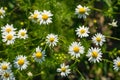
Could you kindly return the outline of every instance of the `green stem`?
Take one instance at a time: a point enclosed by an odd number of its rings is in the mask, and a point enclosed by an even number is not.
[[[108,62],[112,64],[113,64],[113,62],[107,59],[102,59],[103,61]]]
[[[77,68],[76,70],[81,76],[82,80],[86,80],[82,74]]]
[[[107,36],[105,37],[108,38],[120,41],[120,39],[115,37]]]

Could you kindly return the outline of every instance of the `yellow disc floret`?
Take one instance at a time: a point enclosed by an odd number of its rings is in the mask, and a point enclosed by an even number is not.
[[[120,60],[118,63],[117,61],[117,66],[120,67]]]
[[[53,42],[54,40],[54,38],[52,36],[49,40],[51,41],[49,42]]]
[[[83,30],[82,28],[80,31],[81,34],[84,34],[85,32],[84,28]]]
[[[21,32],[21,36],[25,36],[26,33],[23,31]]]
[[[47,14],[43,14],[42,17],[43,20],[47,20],[48,19],[48,15]]]
[[[97,58],[98,54],[95,50],[94,52],[93,50],[92,55],[93,58]]]
[[[74,52],[77,53],[78,53],[80,49],[79,48],[78,46],[75,46],[73,49]]]
[[[102,38],[98,37],[97,36],[96,41],[100,42],[102,40],[100,39]]]
[[[19,58],[18,63],[21,67],[24,63],[25,62],[24,59],[20,59]]]
[[[12,31],[11,28],[6,28],[6,32],[8,32],[8,33]]]
[[[35,56],[37,57],[35,58],[40,58],[38,59],[42,58],[42,53],[40,52],[36,52]]]
[[[61,69],[62,72],[65,72],[66,70],[65,66],[64,68],[63,66]]]
[[[7,70],[7,66],[6,65],[2,65],[2,69],[5,70]]]
[[[13,36],[12,34],[8,34],[6,38],[8,39],[6,40],[12,40]]]
[[[84,14],[86,11],[84,7],[80,7],[82,8],[79,8],[79,12],[80,14]]]

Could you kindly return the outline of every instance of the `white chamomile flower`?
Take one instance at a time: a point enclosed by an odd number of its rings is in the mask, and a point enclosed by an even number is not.
[[[98,34],[94,34],[96,35],[92,37],[92,39],[93,43],[95,43],[98,47],[98,45],[102,46],[105,41],[105,36],[100,33],[96,33]]]
[[[80,26],[78,26],[80,27],[75,30],[76,31],[76,35],[79,35],[77,36],[81,38],[84,37],[88,37],[89,35],[87,34],[91,32],[88,31],[89,28],[88,27]]]
[[[44,49],[42,52],[42,48],[39,48],[39,45],[36,49],[36,51],[37,52],[33,53],[33,57],[35,60],[35,61],[40,63],[45,60],[45,55],[46,57]]]
[[[29,20],[30,19],[34,22],[38,22],[40,17],[40,12],[38,10],[34,10],[34,13],[29,13],[32,15],[29,16]]]
[[[116,22],[114,18],[112,22],[113,23],[107,23],[111,26],[116,27],[119,26],[117,24],[117,20]]]
[[[1,64],[0,62],[0,70],[1,72],[5,72],[11,69],[11,65],[10,62],[5,62],[4,60]]]
[[[72,45],[69,46],[69,52],[68,53],[72,56],[76,58],[79,58],[81,53],[82,55],[84,52],[84,47],[80,45],[82,44],[79,42],[74,42],[70,44]]]
[[[117,58],[113,60],[113,64],[115,64],[113,66],[114,70],[118,71],[120,68],[120,57],[117,57]]]
[[[4,43],[5,41],[7,45],[13,44],[16,38],[16,36],[15,32],[12,32],[8,33],[3,33],[2,36],[3,39],[2,40]]]
[[[3,72],[2,76],[1,74],[1,79],[4,80],[15,80],[15,78],[13,74],[13,72],[9,71],[5,72]]]
[[[54,15],[49,11],[43,10],[45,11],[41,12],[40,20],[40,24],[47,24],[52,23],[52,18],[50,18]]]
[[[58,35],[55,35],[51,33],[52,34],[48,34],[46,38],[46,42],[49,46],[53,46],[52,47],[57,45],[58,39]]]
[[[1,29],[2,33],[6,33],[13,32],[17,29],[13,27],[13,24],[9,25],[9,24],[4,25],[6,26],[1,27]]]
[[[57,72],[60,72],[62,77],[67,76],[68,76],[69,73],[70,75],[71,71],[70,73],[71,69],[69,69],[69,65],[65,65],[64,63],[59,66],[61,67],[57,69]]]
[[[26,58],[28,57],[21,55],[19,55],[19,57],[18,55],[14,61],[14,66],[20,70],[22,70],[26,69],[29,63]]]
[[[95,62],[94,63],[101,61],[102,56],[101,49],[97,48],[95,48],[91,47],[88,51],[87,55],[86,56],[90,59],[87,59],[91,62]]]
[[[5,11],[2,6],[0,9],[0,18],[3,18],[5,15]]]
[[[80,5],[79,4],[75,10],[75,14],[79,15],[78,16],[78,18],[83,18],[81,17],[86,18],[86,15],[89,15],[88,12],[89,11],[91,10],[89,8],[84,6],[84,7]]]
[[[18,31],[18,38],[23,39],[24,39],[28,38],[27,31],[28,30],[22,29]]]

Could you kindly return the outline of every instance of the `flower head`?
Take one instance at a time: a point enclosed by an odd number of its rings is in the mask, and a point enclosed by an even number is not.
[[[48,46],[53,46],[53,47],[57,45],[58,39],[58,35],[50,34],[48,34],[46,38],[46,43],[50,45]]]
[[[0,62],[0,72],[5,72],[10,70],[11,69],[11,65],[10,62],[5,62],[4,60],[1,64]]]
[[[15,78],[12,72],[10,71],[6,71],[8,72],[3,72],[2,76],[1,77],[2,80],[15,80]]]
[[[94,48],[92,47],[88,50],[87,57],[89,57],[89,61],[92,62],[96,63],[97,62],[101,61],[102,53],[101,54],[101,49],[97,48]]]
[[[0,9],[0,18],[3,18],[5,15],[5,11],[2,6]]]
[[[113,61],[114,67],[113,65],[114,69],[114,70],[118,71],[120,68],[120,57],[117,57],[117,58],[113,60]]]
[[[76,31],[76,35],[79,35],[77,36],[81,38],[84,37],[88,37],[89,35],[87,34],[91,32],[88,31],[89,28],[88,27],[80,26],[78,26],[80,27],[75,30]]]
[[[19,57],[18,55],[14,61],[14,66],[20,70],[26,69],[29,63],[26,58],[28,57],[21,55],[19,55]]]
[[[102,46],[103,44],[104,41],[105,43],[105,36],[100,33],[96,33],[98,34],[94,34],[96,35],[92,37],[92,39],[93,43],[95,43],[98,47],[98,45]]]
[[[117,20],[116,22],[114,18],[112,22],[113,23],[107,23],[110,25],[114,27],[115,27],[119,26],[117,24]]]
[[[65,65],[64,63],[59,66],[61,67],[57,69],[57,72],[61,72],[61,76],[68,76],[68,74],[70,74],[71,69],[69,69],[69,65]]]
[[[28,30],[22,29],[20,30],[19,30],[18,34],[18,38],[23,39],[24,39],[28,38],[27,31]]]
[[[86,18],[86,15],[89,15],[88,12],[90,9],[89,8],[84,6],[84,7],[80,5],[79,4],[75,10],[75,14],[79,15],[78,16],[78,18],[83,18],[81,17]]]
[[[33,57],[35,60],[35,61],[40,63],[45,60],[45,55],[46,57],[45,52],[46,51],[42,51],[42,48],[39,48],[39,45],[36,49],[36,51],[37,52],[33,53]]]
[[[84,47],[80,45],[82,44],[79,42],[74,42],[70,44],[72,45],[69,46],[69,52],[68,53],[72,56],[76,58],[80,57],[81,56],[79,55],[84,53]]]

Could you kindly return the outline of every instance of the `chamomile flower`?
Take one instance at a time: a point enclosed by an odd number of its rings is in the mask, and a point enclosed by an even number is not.
[[[9,25],[9,24],[4,25],[6,26],[1,27],[2,34],[3,33],[8,33],[13,32],[17,29],[13,27],[13,24]]]
[[[13,44],[16,38],[16,36],[15,32],[12,32],[8,33],[3,33],[2,36],[3,39],[2,40],[4,43],[5,41],[7,45]]]
[[[98,45],[102,46],[105,41],[105,36],[100,33],[96,33],[98,34],[94,34],[96,35],[92,37],[92,39],[93,43],[95,43],[98,47]]]
[[[24,39],[28,38],[27,31],[28,30],[22,29],[18,31],[18,38],[23,39]]]
[[[112,22],[113,23],[107,23],[111,26],[116,27],[119,26],[117,24],[117,20],[116,22],[114,18]]]
[[[79,4],[75,10],[75,14],[79,15],[78,16],[78,18],[83,18],[81,17],[86,18],[86,15],[89,15],[88,12],[89,11],[91,10],[89,8],[84,6],[84,7],[80,5]]]
[[[40,19],[40,24],[47,24],[52,23],[52,18],[50,18],[54,15],[49,11],[43,10],[45,11],[41,12]]]
[[[84,52],[84,47],[80,45],[82,44],[79,42],[74,42],[70,44],[72,45],[69,46],[69,52],[68,53],[72,56],[76,58],[79,58],[81,53],[82,55]]]
[[[65,63],[64,63],[59,66],[61,67],[57,69],[57,72],[60,72],[62,77],[67,76],[69,76],[67,75],[71,73],[71,71],[70,73],[71,69],[69,69],[69,65],[65,65]]]
[[[86,56],[90,59],[87,59],[91,62],[95,62],[94,63],[101,61],[102,55],[101,49],[97,48],[95,48],[91,47],[88,51],[87,55]]]
[[[117,58],[113,60],[113,64],[115,64],[113,66],[114,70],[118,71],[120,68],[120,57],[117,57]]]
[[[11,69],[11,65],[10,62],[5,62],[4,60],[1,64],[0,62],[0,72],[3,72],[7,71]]]
[[[29,16],[29,20],[30,19],[34,22],[39,22],[40,14],[41,13],[37,10],[35,10],[34,13],[29,13],[32,15]]]
[[[3,18],[5,15],[5,11],[2,6],[0,9],[0,18]]]
[[[26,58],[28,57],[21,55],[19,55],[19,57],[18,55],[14,61],[14,67],[19,68],[17,69],[22,70],[26,69],[29,63]]]
[[[42,48],[39,48],[39,45],[36,49],[36,51],[37,52],[33,53],[33,57],[35,60],[35,61],[40,63],[45,60],[45,55],[46,57],[44,49],[42,52]]]
[[[58,35],[52,34],[53,33],[49,34],[48,34],[46,38],[46,44],[48,44],[48,45],[53,47],[57,45],[58,39]]]
[[[1,74],[1,79],[4,80],[15,80],[15,78],[12,72],[10,71],[6,71],[8,72],[3,72],[2,76]]]
[[[77,36],[81,38],[84,37],[88,37],[89,35],[87,34],[91,32],[88,31],[89,28],[88,27],[80,26],[78,26],[80,27],[75,30],[76,31],[76,35],[79,35]]]

